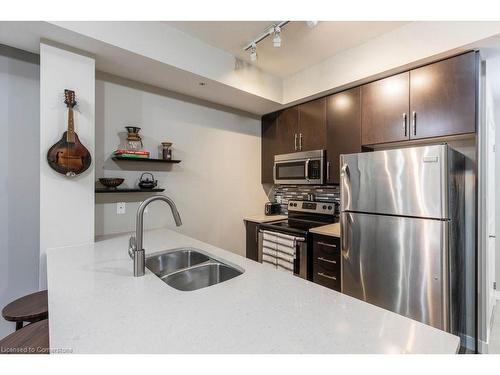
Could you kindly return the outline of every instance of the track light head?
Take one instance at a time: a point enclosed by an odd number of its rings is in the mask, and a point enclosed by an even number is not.
[[[274,29],[273,45],[276,49],[277,48],[281,47],[281,28],[278,26],[277,25]]]
[[[250,50],[250,58],[252,62],[256,61],[257,59],[256,43],[252,43]]]

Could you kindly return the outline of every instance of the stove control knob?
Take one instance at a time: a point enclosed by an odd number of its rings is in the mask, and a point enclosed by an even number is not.
[[[327,207],[328,206],[324,205],[322,206],[323,210],[327,209]]]
[[[332,208],[332,206],[328,206],[328,210],[331,210]]]

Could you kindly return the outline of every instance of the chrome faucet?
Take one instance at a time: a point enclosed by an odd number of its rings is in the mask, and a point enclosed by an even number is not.
[[[133,259],[134,277],[143,276],[145,273],[145,252],[143,248],[143,218],[144,212],[147,206],[154,201],[160,200],[165,202],[170,206],[176,226],[183,225],[178,211],[174,202],[169,197],[162,195],[155,195],[143,201],[140,205],[137,211],[136,222],[136,232],[135,237],[131,236],[129,240],[129,248],[128,250],[129,256]]]

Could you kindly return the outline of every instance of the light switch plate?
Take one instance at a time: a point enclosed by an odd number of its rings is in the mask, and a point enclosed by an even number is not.
[[[126,203],[124,202],[118,202],[117,205],[117,214],[125,214],[126,212]]]

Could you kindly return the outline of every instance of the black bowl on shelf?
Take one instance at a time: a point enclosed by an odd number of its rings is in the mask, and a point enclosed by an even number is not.
[[[124,178],[99,178],[99,182],[104,186],[110,188],[116,188],[124,182]]]

